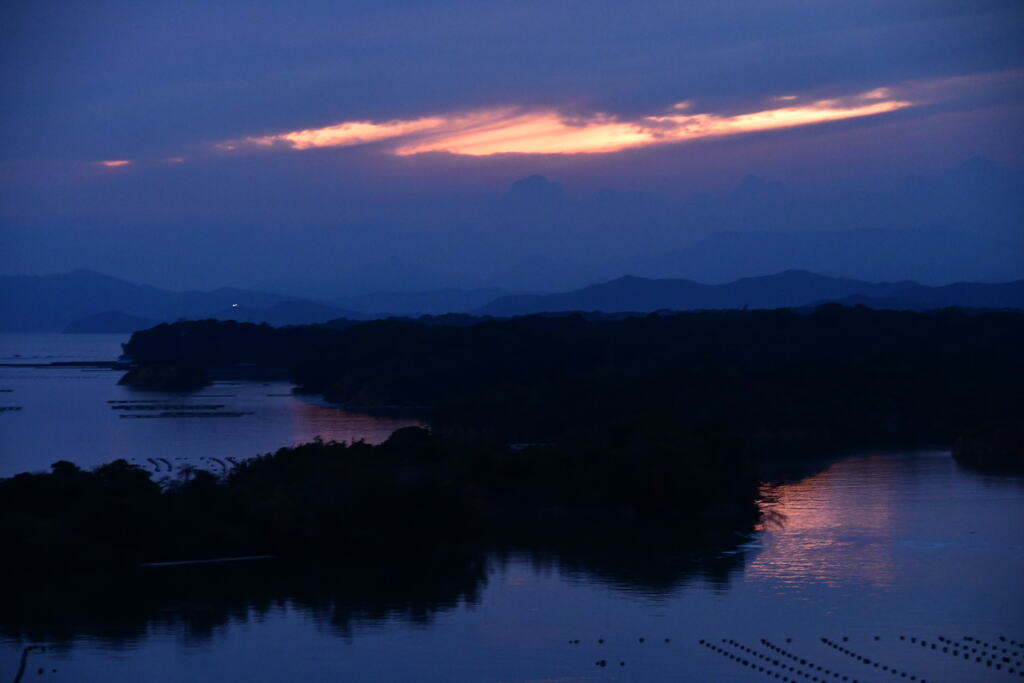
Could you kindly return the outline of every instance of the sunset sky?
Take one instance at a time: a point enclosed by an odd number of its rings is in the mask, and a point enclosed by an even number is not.
[[[948,224],[922,194],[904,196],[909,177],[935,183],[977,156],[1014,178],[1024,166],[1024,7],[1018,1],[872,0],[695,0],[668,2],[400,1],[354,2],[96,2],[6,3],[0,11],[0,141],[0,273],[44,273],[83,267],[172,288],[317,282],[364,289],[491,285],[543,289],[615,273],[624,252],[637,263],[691,244],[720,230],[947,228],[970,233],[991,228],[959,218]],[[726,202],[751,173],[763,181],[761,193],[790,193],[794,224],[787,226],[782,209],[723,219],[728,207],[701,214],[694,201]],[[824,206],[878,207],[880,196],[898,196],[898,218],[863,209],[861,223],[839,221]],[[1002,226],[1022,215],[1005,192],[984,200]],[[539,173],[547,180],[512,184]]]

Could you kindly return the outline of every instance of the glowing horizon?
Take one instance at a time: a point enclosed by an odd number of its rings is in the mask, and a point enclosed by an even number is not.
[[[369,121],[348,121],[320,128],[304,129],[223,142],[218,147],[229,152],[245,147],[279,147],[296,150],[363,145],[390,140],[397,142],[388,152],[399,157],[438,152],[469,156],[485,156],[497,154],[599,154],[652,145],[797,127],[884,114],[913,106],[912,102],[894,98],[888,88],[878,88],[851,97],[816,100],[805,104],[794,104],[795,95],[785,95],[772,99],[788,105],[729,115],[710,113],[683,114],[693,106],[687,101],[676,103],[665,113],[626,120],[600,113],[586,117],[570,118],[552,108],[536,110],[514,107],[497,108],[423,117],[409,120]]]

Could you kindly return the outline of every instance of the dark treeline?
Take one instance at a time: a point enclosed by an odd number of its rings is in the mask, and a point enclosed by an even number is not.
[[[282,328],[210,321],[175,323],[136,333],[125,347],[126,356],[139,364],[184,362],[214,374],[237,363],[287,369],[299,387],[358,409],[413,405],[428,409],[435,429],[448,433],[483,434],[515,442],[555,441],[569,434],[626,441],[669,425],[717,429],[762,446],[854,447],[863,445],[950,444],[962,433],[1014,421],[1024,412],[1024,395],[1018,389],[1024,379],[1024,314],[952,310],[918,313],[827,305],[812,311],[721,311],[594,319],[579,315],[526,317],[442,326],[433,321],[389,320],[350,325]]]
[[[1024,474],[1024,415],[1015,423],[1003,425],[993,428],[968,432],[957,439],[952,448],[952,455],[960,464],[970,469],[986,471]]]
[[[723,525],[749,532],[757,518],[757,480],[743,464],[742,453],[729,439],[713,433],[678,433],[660,445],[569,443],[516,450],[499,444],[459,443],[408,426],[379,446],[315,442],[244,461],[222,478],[201,470],[185,470],[179,477],[155,483],[148,472],[121,460],[85,472],[68,462],[56,462],[49,473],[26,473],[0,481],[0,535],[9,571],[55,569],[76,571],[160,561],[267,554],[283,557],[385,555],[397,548],[430,552],[457,546],[503,543],[617,543],[616,538],[635,535],[638,528],[670,529],[695,536]]]

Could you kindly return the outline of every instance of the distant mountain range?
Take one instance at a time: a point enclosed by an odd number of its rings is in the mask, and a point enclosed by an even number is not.
[[[398,315],[439,315],[452,312],[463,313],[477,308],[507,292],[497,288],[469,290],[449,289],[418,292],[381,292],[349,297],[332,302],[255,290],[229,288],[206,291],[175,292],[133,283],[88,270],[77,270],[69,273],[40,276],[0,276],[0,332],[122,333],[146,328],[162,322],[180,319],[212,318],[270,324],[275,326],[319,323],[340,318],[359,320]]]
[[[898,278],[933,283],[976,280],[1007,281],[1024,277],[1024,236],[984,235],[948,229],[923,228],[914,230],[888,229],[812,230],[796,232],[758,231],[718,232],[681,249],[620,266],[618,270],[653,278],[685,278],[703,282],[729,282],[738,278],[776,273],[793,269],[811,271],[837,277],[879,282]]]
[[[791,270],[774,275],[739,279],[727,284],[709,285],[683,279],[651,279],[629,276],[559,294],[523,295],[502,297],[477,310],[480,315],[507,316],[547,312],[584,311],[617,312],[650,312],[660,310],[692,310],[701,309],[805,307],[831,301],[853,305],[860,304],[878,308],[919,310],[956,306],[990,308],[1024,308],[1024,280],[1001,284],[961,283],[932,287],[913,282],[873,283],[850,279],[826,277],[803,271]]]
[[[495,219],[505,234],[513,234],[535,249],[526,260],[504,259],[504,269],[488,281],[522,289],[565,291],[626,273],[649,278],[684,278],[705,283],[726,283],[744,277],[768,275],[793,269],[872,282],[908,280],[931,285],[965,281],[1003,282],[1024,278],[1024,171],[977,157],[936,176],[917,176],[869,185],[832,187],[792,186],[748,174],[729,192],[691,196],[680,204],[655,195],[610,191],[575,198],[562,190],[557,183],[537,175],[517,181],[495,206]],[[623,226],[628,226],[630,239],[622,240]]]
[[[240,289],[176,292],[135,284],[86,270],[46,276],[0,276],[0,332],[127,332],[178,319],[214,318],[281,325],[317,323],[340,318],[360,320],[397,315],[437,315],[448,313],[500,316],[573,311],[613,313],[700,309],[806,307],[829,301],[878,308],[921,310],[951,306],[1024,309],[1024,280],[1000,284],[960,283],[934,287],[911,282],[875,283],[792,270],[769,276],[745,278],[726,284],[703,284],[685,279],[652,279],[628,276],[562,293],[490,297],[502,290],[442,290],[414,293],[383,293],[344,300],[351,308],[324,302]]]
[[[265,292],[228,288],[205,292],[199,291],[173,292],[129,282],[87,270],[79,270],[68,273],[42,276],[0,276],[0,332],[123,332],[143,328],[162,321],[171,321],[181,318],[205,318],[210,317],[272,323],[276,325],[318,322],[341,317],[361,318],[366,316],[340,308]]]

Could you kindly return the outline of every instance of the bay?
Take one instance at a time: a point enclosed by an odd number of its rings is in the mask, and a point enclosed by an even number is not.
[[[0,611],[0,673],[13,678],[28,646],[26,680],[83,681],[267,681],[298,680],[409,681],[620,681],[905,680],[959,682],[1019,680],[1024,653],[1024,478],[991,476],[961,469],[946,451],[884,451],[802,465],[807,475],[762,485],[762,522],[755,532],[723,538],[714,549],[692,547],[687,540],[640,531],[628,547],[617,537],[583,547],[451,548],[427,557],[396,550],[385,557],[354,557],[342,567],[301,566],[274,560],[145,569],[129,581],[96,579],[43,592],[8,585],[6,594],[24,592]],[[256,452],[313,437],[382,439],[400,421],[384,422],[289,396],[287,385],[221,385],[200,393],[234,393],[232,406],[253,410],[251,417],[200,420],[123,420],[105,401],[137,394],[115,385],[116,373],[5,368],[0,386],[15,388],[2,401],[26,398],[22,414],[0,415],[6,469],[45,468],[60,453],[96,458],[192,448],[194,455]],[[22,434],[7,419],[47,414]],[[105,354],[118,340],[94,340],[94,353]],[[57,340],[49,357],[66,357]]]

